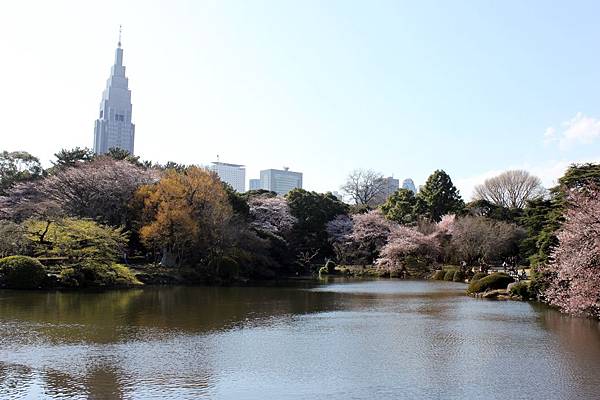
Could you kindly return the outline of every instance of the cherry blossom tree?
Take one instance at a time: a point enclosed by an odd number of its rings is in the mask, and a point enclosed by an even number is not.
[[[558,235],[558,246],[552,251],[549,263],[544,269],[550,277],[549,287],[544,294],[549,303],[560,308],[562,311],[573,314],[591,316],[600,319],[600,186],[592,185],[585,188],[571,190],[568,195],[565,221]]]
[[[288,205],[285,199],[281,197],[254,196],[249,200],[250,214],[252,219],[251,226],[258,229],[280,236],[290,232],[293,226],[296,222],[296,218],[292,216]]]
[[[425,266],[433,264],[436,260],[440,252],[440,245],[435,234],[425,235],[413,228],[402,226],[398,226],[392,230],[387,244],[381,249],[380,256],[374,265],[391,271],[407,267],[407,257],[411,256]]]

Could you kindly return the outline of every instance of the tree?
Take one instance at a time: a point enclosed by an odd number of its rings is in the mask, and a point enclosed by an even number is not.
[[[565,173],[559,180],[559,185],[563,187],[571,189],[584,187],[591,184],[600,185],[600,164],[596,163],[586,163],[582,164],[572,164]]]
[[[319,259],[327,258],[333,254],[332,249],[327,239],[326,224],[337,216],[347,213],[348,206],[330,193],[321,194],[314,192],[310,192],[303,189],[295,189],[286,194],[286,200],[288,204],[292,215],[296,218],[297,222],[292,231],[292,246],[298,251],[304,251],[312,254],[316,252]]]
[[[425,184],[417,195],[417,210],[431,221],[437,222],[446,214],[453,214],[460,213],[464,207],[464,203],[457,189],[452,182],[451,178],[442,170],[436,170],[433,174],[429,176]]]
[[[440,252],[440,246],[434,235],[424,235],[413,228],[401,226],[393,230],[390,235],[389,240],[381,250],[380,255],[375,264],[380,268],[384,268],[391,272],[395,270],[412,268],[416,263],[420,264],[421,272],[424,272],[428,266],[434,263]]]
[[[387,220],[383,215],[380,210],[374,210],[364,214],[356,214],[352,216],[353,224],[352,232],[349,236],[350,244],[357,248],[357,261],[372,264],[377,258],[383,246],[386,244],[392,230],[396,228],[396,224]]]
[[[331,243],[332,247],[338,262],[347,262],[349,254],[348,248],[351,243],[350,239],[353,229],[353,221],[351,217],[345,214],[342,214],[337,216],[326,224],[326,230],[329,243]]]
[[[249,204],[249,211],[252,222],[251,226],[259,230],[267,232],[282,237],[286,237],[292,229],[297,220],[291,213],[288,205],[285,199],[280,197],[255,196],[250,199]]]
[[[144,165],[140,160],[140,156],[136,156],[121,148],[117,147],[113,147],[108,150],[108,152],[104,155],[118,161],[126,161],[136,166],[143,167]]]
[[[29,253],[29,243],[25,236],[25,231],[21,225],[7,220],[0,220],[0,258],[16,255],[24,255]]]
[[[86,162],[92,161],[95,157],[94,153],[90,148],[85,148],[76,147],[70,150],[66,149],[62,149],[57,153],[54,154],[56,161],[52,161],[54,171],[55,170],[59,170],[64,168],[73,167]]]
[[[24,182],[34,180],[41,177],[43,174],[43,169],[39,160],[39,159],[26,152],[22,151],[9,152],[3,151],[0,155],[0,195],[4,195],[7,189],[8,189],[18,182]]]
[[[387,184],[385,179],[382,174],[372,170],[356,169],[348,175],[346,182],[341,188],[341,190],[351,197],[355,204],[368,205],[372,206],[387,192]]]
[[[101,225],[91,220],[68,218],[56,221],[49,225],[45,221],[29,220],[23,224],[27,236],[31,242],[34,249],[34,254],[39,257],[62,257],[67,258],[69,264],[76,264],[84,262],[95,262],[110,265],[121,257],[127,244],[127,235],[119,228],[114,228]]]
[[[388,220],[394,221],[400,224],[413,224],[417,219],[416,207],[417,201],[414,193],[410,190],[401,188],[395,192],[392,196],[388,197],[387,201],[380,207],[383,213]]]
[[[181,173],[168,169],[157,183],[143,186],[136,192],[136,202],[143,204],[142,217],[142,225],[139,231],[143,242],[151,249],[160,249],[162,253],[161,263],[166,266],[180,265],[184,262],[193,263],[214,256],[222,250],[224,228],[233,214],[227,195],[220,181],[214,174],[197,167],[190,167]]]
[[[501,207],[522,209],[526,205],[527,201],[543,196],[545,192],[540,179],[523,170],[509,170],[495,177],[487,179],[484,183],[475,187],[474,194],[474,198],[480,200],[485,200],[493,204]]]
[[[483,259],[490,261],[499,261],[505,258],[518,255],[518,245],[524,233],[520,228],[513,224],[493,220],[483,217],[466,216],[458,219],[453,224],[451,244],[456,254],[457,261],[462,260],[466,261],[469,266],[475,264],[478,260]]]
[[[564,312],[600,318],[600,185],[592,184],[586,187],[571,190],[568,194],[565,221],[558,234],[558,246],[553,249],[549,263],[545,269],[549,276],[549,287],[545,292],[545,296],[551,304],[557,306]]]
[[[65,168],[46,178],[32,183],[26,183],[20,184],[7,191],[5,198],[0,198],[0,210],[13,215],[17,215],[22,219],[30,217],[45,218],[48,214],[69,216],[81,218],[90,218],[102,223],[114,226],[127,226],[131,225],[132,211],[130,207],[130,203],[136,190],[141,186],[157,179],[154,171],[148,171],[124,161],[119,161],[106,157],[99,157],[91,161],[76,167]]]
[[[523,214],[523,209],[513,208],[509,208],[491,203],[487,200],[480,199],[472,201],[466,204],[465,210],[468,215],[477,216],[481,216],[496,220],[508,222],[517,222]],[[537,199],[529,201],[528,204],[532,201],[538,200]]]

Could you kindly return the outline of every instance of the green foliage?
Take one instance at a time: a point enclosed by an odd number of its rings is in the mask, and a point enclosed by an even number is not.
[[[22,226],[13,222],[6,220],[0,220],[0,258],[20,254],[28,254],[29,246],[29,242],[25,236],[25,232]]]
[[[63,257],[68,259],[70,263],[78,263],[91,260],[105,264],[109,264],[119,259],[122,255],[127,243],[127,237],[120,228],[113,228],[101,225],[93,221],[71,218],[67,218],[54,222],[33,220],[29,220],[24,223],[27,234],[33,245],[35,254],[39,257]]]
[[[444,277],[444,281],[453,281],[456,270],[452,269],[448,269],[450,270],[446,270]]]
[[[139,167],[143,167],[145,165],[140,161],[140,157],[131,154],[126,150],[116,147],[111,147],[106,154],[106,156],[114,159],[115,160],[119,160],[126,161],[134,165]]]
[[[326,266],[322,266],[321,268],[320,266],[318,273],[320,276],[323,275],[330,275],[329,270]]]
[[[470,202],[466,205],[465,210],[469,215],[476,216],[482,216],[491,219],[506,222],[517,222],[523,213],[523,210],[518,208],[509,208],[497,205],[483,199]]]
[[[559,180],[559,185],[565,188],[572,189],[581,188],[593,183],[600,185],[600,164],[596,163],[586,163],[582,164],[572,164],[565,173]]]
[[[479,280],[488,276],[488,274],[484,272],[478,272],[474,274],[470,281],[470,282],[474,282]]]
[[[487,276],[477,280],[472,280],[469,285],[467,292],[470,293],[479,293],[484,292],[490,290],[501,289],[505,289],[508,285],[514,281],[514,279],[506,274],[502,273],[494,273]]]
[[[64,287],[77,288],[94,288],[127,287],[141,285],[141,283],[135,276],[127,266],[112,263],[108,264],[92,260],[87,260],[78,264],[70,266],[66,266],[61,269],[59,280],[59,284]]]
[[[320,258],[324,258],[333,255],[333,250],[328,240],[328,236],[326,230],[326,224],[337,216],[342,214],[346,214],[348,210],[348,206],[330,193],[322,194],[314,192],[310,192],[303,189],[295,189],[286,194],[286,200],[292,215],[297,219],[292,232],[292,243],[298,252],[308,252],[313,253],[317,251]]]
[[[437,222],[440,221],[443,215],[460,213],[464,208],[464,203],[457,189],[452,182],[450,177],[442,170],[436,170],[427,180],[423,187],[416,196],[417,200],[417,209],[421,214],[426,216],[429,220]]]
[[[402,224],[412,224],[416,222],[417,218],[416,208],[417,200],[414,194],[411,190],[400,188],[393,195],[389,196],[384,204],[380,207],[385,217],[389,220]]]
[[[433,280],[444,280],[444,279],[446,272],[447,271],[441,270],[436,270],[432,277]]]
[[[95,154],[90,148],[84,148],[76,147],[70,150],[66,149],[61,149],[59,152],[54,154],[56,161],[52,161],[53,166],[53,170],[56,170],[75,166],[79,164],[93,160],[95,158]]]
[[[234,190],[232,186],[225,182],[222,182],[223,188],[227,196],[229,202],[235,215],[236,215],[244,219],[248,218],[250,211],[249,205],[246,197]]]
[[[460,270],[456,270],[454,273],[453,278],[453,282],[464,282],[465,280],[465,276],[464,272]]]
[[[563,221],[563,213],[564,207],[556,194],[550,199],[538,199],[528,202],[528,206],[524,210],[523,215],[519,220],[520,225],[524,227],[526,231],[526,236],[520,245],[520,251],[523,256],[529,258],[532,265],[535,265],[546,262],[553,246],[557,244],[556,233]]]
[[[525,300],[535,298],[534,294],[530,291],[530,286],[528,282],[519,282],[515,284],[510,288],[510,295],[520,297]]]
[[[44,267],[37,259],[24,256],[11,256],[0,259],[0,283],[7,287],[17,289],[33,289],[41,287],[46,279],[47,275]]]
[[[19,182],[30,181],[42,177],[43,173],[43,169],[39,160],[39,159],[26,152],[22,151],[9,152],[5,151],[0,153],[0,195],[5,194],[6,190]]]

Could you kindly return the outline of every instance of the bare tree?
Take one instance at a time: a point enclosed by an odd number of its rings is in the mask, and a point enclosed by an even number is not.
[[[387,189],[387,183],[382,174],[372,170],[356,169],[349,174],[345,183],[341,188],[341,190],[351,197],[355,204],[368,205],[375,205],[379,200],[385,196]]]
[[[543,195],[545,191],[539,178],[530,174],[529,172],[522,170],[509,170],[495,177],[488,179],[482,184],[475,187],[474,194],[474,198],[480,200],[485,200],[499,206],[511,208],[522,208],[526,206],[527,201]]]

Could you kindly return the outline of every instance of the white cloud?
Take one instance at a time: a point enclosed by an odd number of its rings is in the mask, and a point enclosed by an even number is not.
[[[540,178],[544,187],[549,188],[555,186],[560,178],[571,164],[577,164],[589,162],[596,163],[600,162],[600,158],[594,159],[581,159],[568,161],[564,160],[548,162],[543,164],[535,165],[530,164],[512,165],[503,170],[490,170],[473,176],[456,179],[454,183],[460,191],[462,196],[465,201],[471,201],[475,186],[482,183],[487,179],[498,175],[507,170],[513,170],[520,169],[525,170]]]
[[[588,144],[599,138],[600,138],[600,119],[586,116],[583,113],[579,112],[572,118],[562,123],[560,133],[553,127],[548,127],[544,133],[544,143],[547,144],[555,142],[558,142],[560,148],[564,150],[569,148],[575,144]]]

